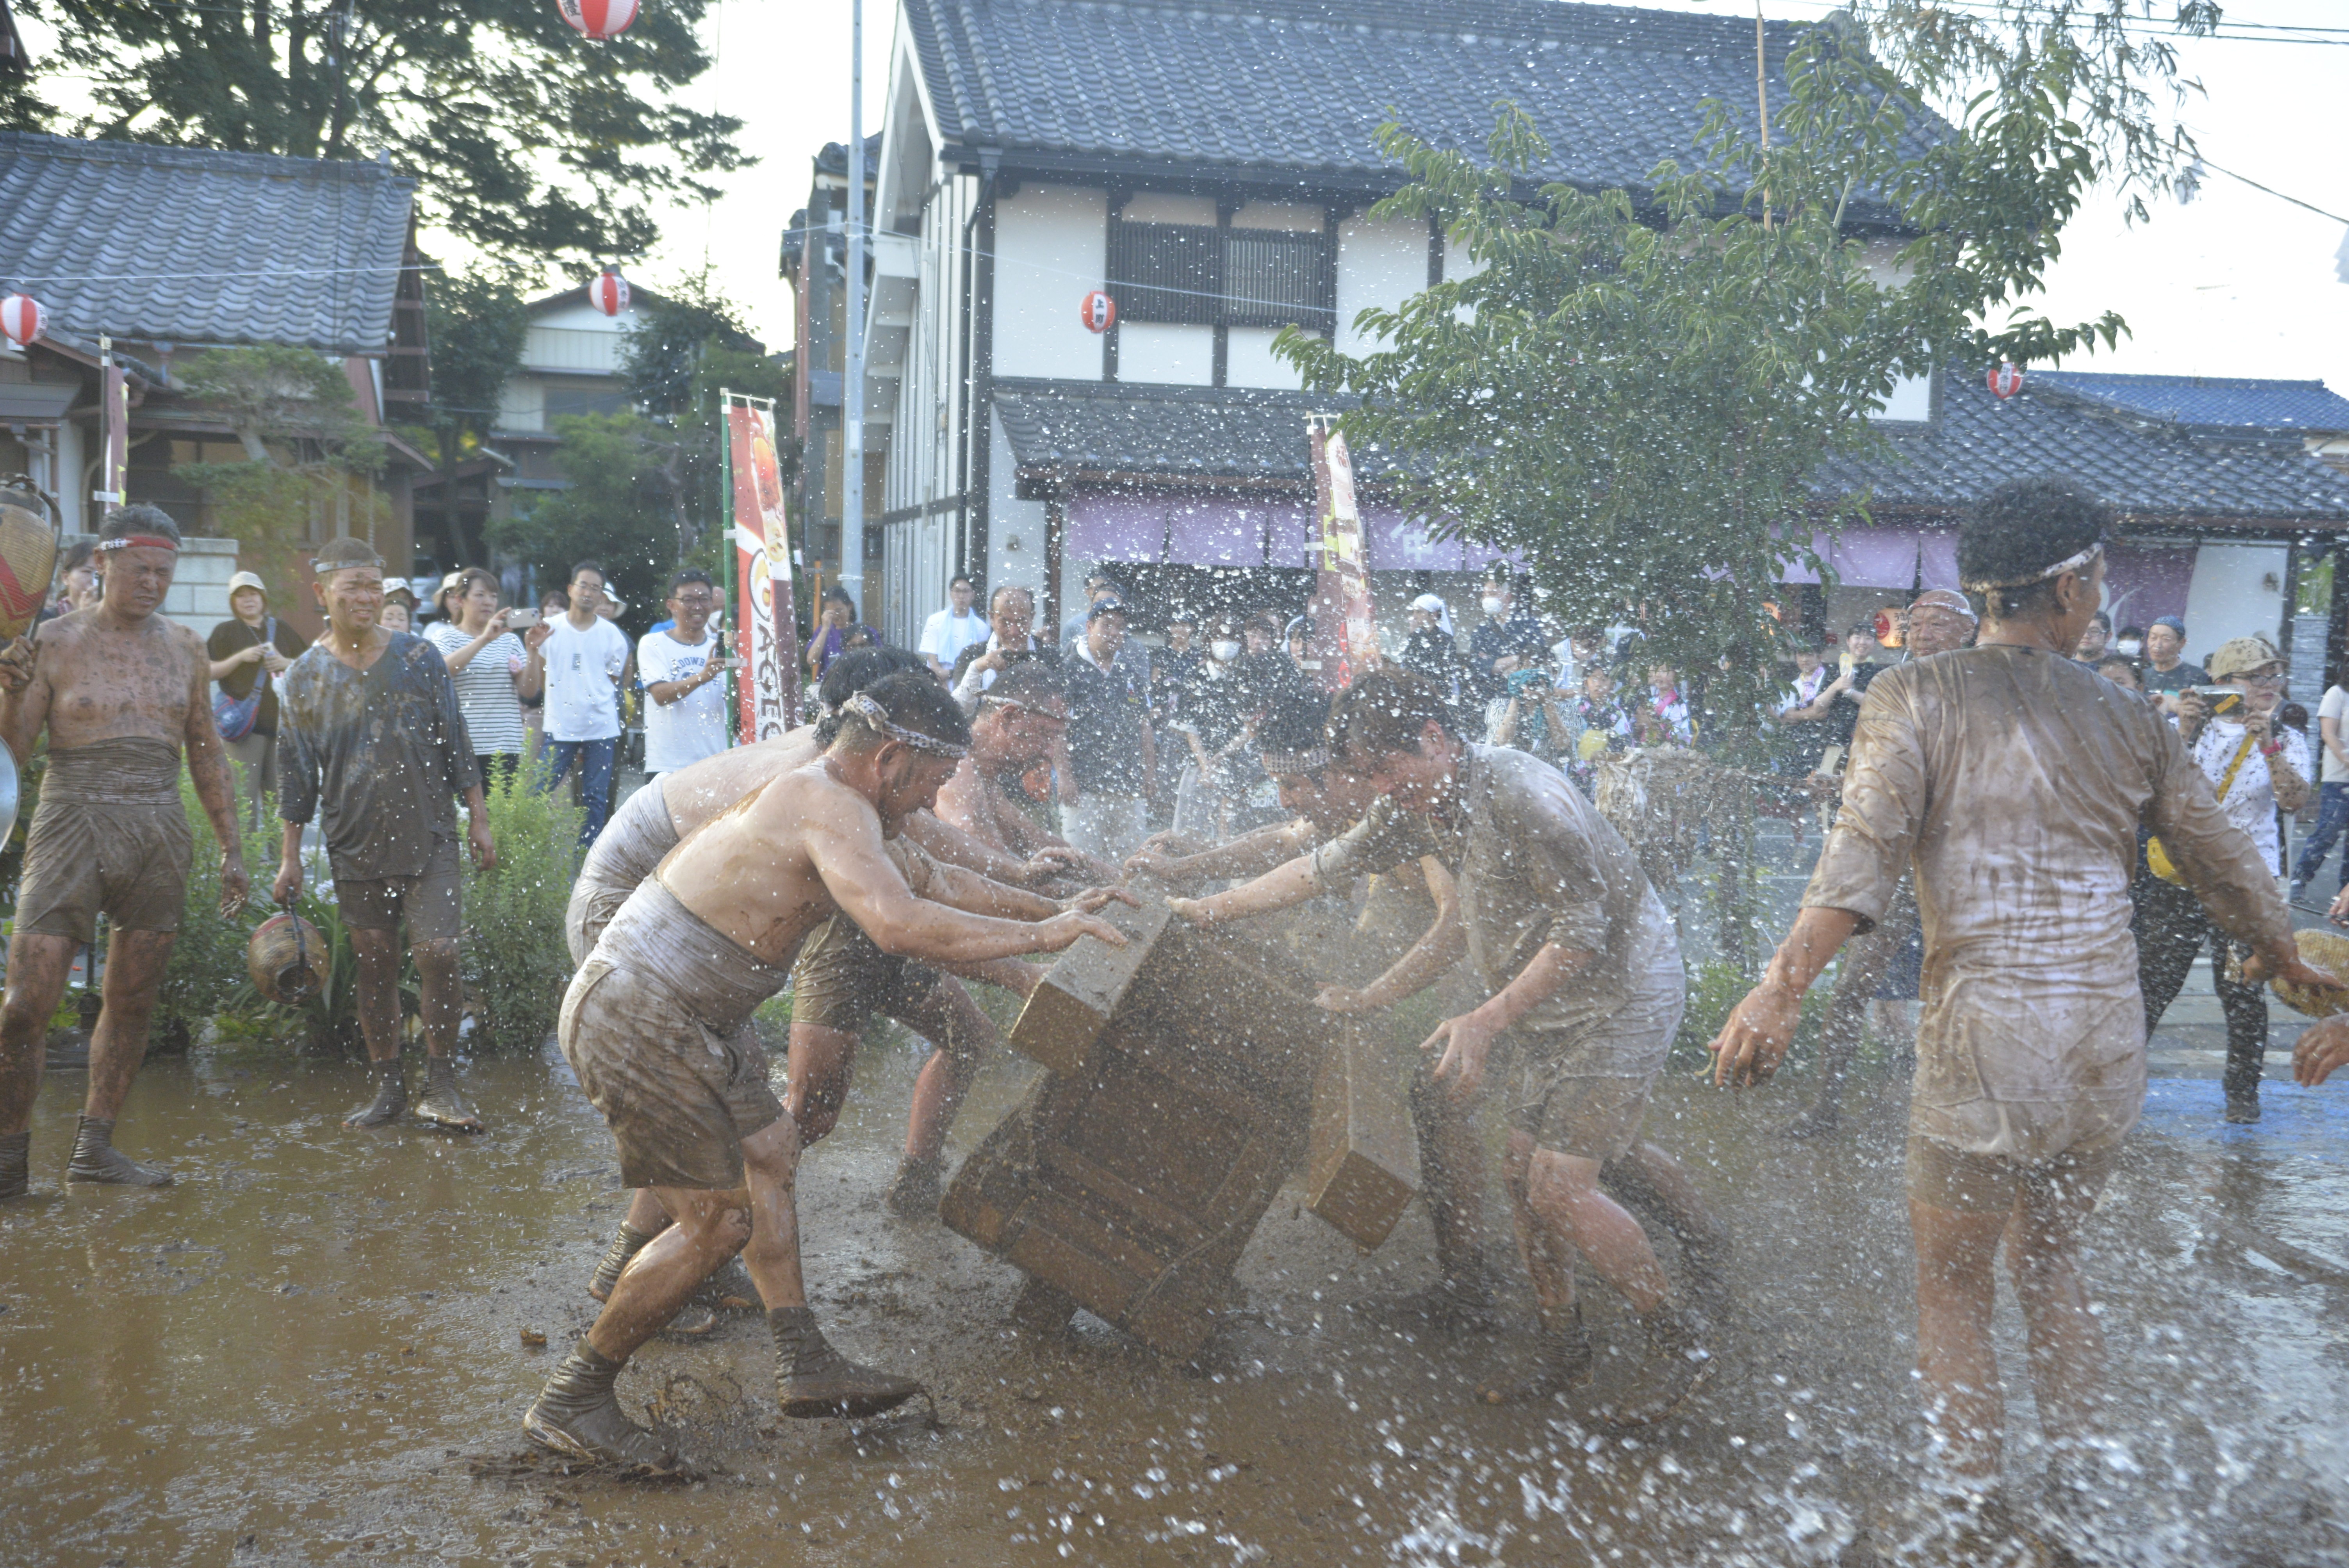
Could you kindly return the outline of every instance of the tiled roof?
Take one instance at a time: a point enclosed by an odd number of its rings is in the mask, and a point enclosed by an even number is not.
[[[394,295],[409,226],[415,181],[379,162],[315,160],[19,133],[0,134],[0,285],[31,294],[48,312],[50,335],[87,342],[100,335],[178,345],[280,344],[344,354],[381,353],[391,336]]]
[[[2030,372],[2032,385],[2058,389],[2087,405],[2140,419],[2218,433],[2299,435],[2349,432],[2349,400],[2327,388],[2323,381],[2108,374],[2047,370]]]
[[[1330,397],[1292,391],[1004,378],[996,381],[996,406],[1020,468],[1202,479],[1268,479],[1310,482],[1306,417],[1314,412],[1345,412],[1360,400],[1352,397]],[[1357,472],[1367,479],[1392,466],[1377,452],[1354,453]]]
[[[1556,150],[1547,176],[1596,186],[1636,188],[1664,158],[1692,163],[1707,98],[1721,99],[1749,130],[1757,119],[1753,19],[1530,0],[905,0],[912,40],[947,143],[998,150],[1389,174],[1372,137],[1390,116],[1425,140],[1482,151],[1498,98],[1516,100]],[[1800,26],[1775,21],[1764,26],[1774,105],[1787,101],[1784,63]]]
[[[2267,524],[2298,521],[2349,524],[2349,478],[2292,448],[2200,439],[2178,431],[2149,429],[2089,410],[2066,393],[2036,388],[2046,372],[2032,371],[2017,396],[2002,403],[1977,377],[1947,372],[1939,389],[1939,412],[1930,425],[1896,430],[1890,458],[1860,462],[1837,459],[1826,466],[1816,483],[1820,490],[1870,488],[1876,504],[1940,510],[1961,508],[2007,479],[2036,473],[2064,473],[2088,486],[2114,505],[2138,519],[2203,518]]]
[[[2170,519],[2238,520],[2248,524],[2349,525],[2349,478],[2295,450],[2131,428],[2025,390],[2003,404],[1973,377],[1945,376],[1937,418],[1930,426],[1895,428],[1889,457],[1860,462],[1837,459],[1824,467],[1814,486],[1824,496],[1868,488],[1879,507],[1947,513],[1960,511],[2007,478],[2045,472],[2073,475],[2138,521]],[[1312,411],[1344,411],[1355,401],[1293,392],[1007,378],[997,382],[997,405],[1020,469],[1176,480],[1261,479],[1310,484],[1303,418]],[[1396,466],[1391,455],[1365,449],[1353,453],[1359,476],[1371,480]]]

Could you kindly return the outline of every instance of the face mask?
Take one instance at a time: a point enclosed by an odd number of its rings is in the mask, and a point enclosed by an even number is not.
[[[1505,601],[1497,596],[1488,595],[1482,598],[1480,602],[1484,611],[1487,615],[1497,616],[1502,614],[1505,607]]]
[[[1241,652],[1241,645],[1237,641],[1227,639],[1217,639],[1211,644],[1211,652],[1216,660],[1222,663],[1228,663],[1237,658]]]
[[[2142,650],[2142,645],[2137,639],[2123,639],[2116,644],[2116,651],[2123,655],[2130,657],[2138,656]]]

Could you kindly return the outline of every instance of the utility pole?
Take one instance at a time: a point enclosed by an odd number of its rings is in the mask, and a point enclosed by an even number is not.
[[[860,621],[871,621],[863,584],[865,552],[864,524],[864,349],[865,222],[865,167],[862,114],[862,0],[852,0],[851,133],[848,150],[848,214],[846,225],[846,354],[843,389],[843,447],[841,544],[838,582],[855,602]]]

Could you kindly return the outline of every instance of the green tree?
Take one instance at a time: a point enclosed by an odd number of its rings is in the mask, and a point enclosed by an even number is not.
[[[629,624],[640,632],[658,617],[642,613],[657,603],[681,549],[674,484],[668,467],[674,444],[666,432],[638,414],[567,416],[554,422],[561,443],[554,458],[570,488],[546,493],[527,511],[491,521],[489,543],[535,568],[540,583],[562,584],[574,562],[591,558],[602,563],[607,583],[630,606]]]
[[[482,444],[497,418],[504,385],[520,366],[529,324],[523,275],[518,269],[491,264],[460,273],[440,273],[427,284],[427,320],[431,349],[431,391],[424,447],[432,452],[442,477],[442,495],[450,500],[449,519],[451,543],[462,563],[489,564],[486,541],[467,538],[454,503],[456,466]]]
[[[17,0],[20,11],[56,28],[57,46],[27,79],[0,82],[0,119],[76,134],[322,159],[367,158],[381,150],[420,179],[424,219],[493,253],[636,254],[657,238],[649,201],[662,196],[708,200],[716,192],[699,177],[743,167],[739,119],[696,111],[679,99],[711,63],[695,33],[709,0],[666,0],[645,7],[627,34],[597,44],[564,24],[552,0],[372,0],[363,7],[339,0]],[[48,74],[80,79],[96,108],[85,114],[64,113],[40,96]]]
[[[1353,356],[1290,330],[1279,346],[1311,387],[1363,397],[1344,423],[1355,449],[1382,449],[1402,459],[1395,482],[1405,502],[1450,531],[1523,552],[1549,606],[1579,623],[1637,614],[1660,658],[1711,673],[1715,716],[1752,717],[1775,695],[1779,559],[1813,559],[1811,534],[1864,512],[1868,498],[1819,487],[1824,461],[1881,449],[1870,417],[1900,377],[2008,358],[2039,361],[2116,340],[2118,317],[2063,325],[2020,308],[2059,251],[2061,228],[2098,178],[2149,186],[2166,156],[2147,89],[2166,69],[2144,54],[2124,57],[2065,0],[2032,5],[1984,0],[2024,33],[1900,0],[1872,7],[1876,37],[1850,20],[1806,29],[1786,68],[1792,100],[1773,105],[1769,139],[1747,133],[1754,106],[1712,105],[1697,171],[1663,162],[1637,192],[1535,182],[1551,150],[1514,105],[1499,104],[1485,165],[1387,125],[1381,142],[1411,181],[1373,212],[1437,222],[1478,270],[1356,321],[1381,346]],[[1868,253],[1853,225],[1905,234],[1897,257]],[[1920,108],[1962,90],[1965,108],[1946,123]]]

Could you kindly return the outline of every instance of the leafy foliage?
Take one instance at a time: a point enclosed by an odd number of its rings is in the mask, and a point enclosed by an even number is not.
[[[677,489],[667,469],[668,443],[664,432],[640,415],[627,414],[567,416],[554,422],[562,442],[554,458],[571,488],[543,494],[528,511],[491,521],[488,543],[535,567],[540,583],[565,583],[573,562],[591,558],[602,562],[607,583],[631,606],[630,618],[639,632],[650,623],[635,613],[658,599],[681,542]]]
[[[561,792],[535,793],[527,768],[510,779],[492,782],[485,790],[485,807],[501,860],[497,869],[485,872],[469,867],[465,895],[466,932],[462,971],[475,1010],[479,1043],[493,1048],[534,1049],[552,1029],[573,969],[564,938],[564,918],[574,879],[580,812]]]
[[[420,178],[423,219],[495,255],[639,253],[657,238],[649,200],[667,196],[708,201],[715,191],[698,177],[743,167],[737,119],[692,110],[679,97],[711,64],[696,34],[709,0],[668,0],[645,8],[626,35],[593,43],[572,32],[548,0],[375,0],[362,7],[330,0],[224,0],[199,6],[158,0],[17,0],[21,10],[57,29],[55,57],[36,62],[32,80],[0,83],[0,117],[77,134],[319,159],[365,158],[381,150]],[[50,69],[87,80],[93,113],[64,115],[39,97],[40,77]]]
[[[1746,132],[1755,117],[1714,103],[1700,138],[1702,169],[1660,163],[1639,191],[1530,184],[1551,150],[1515,105],[1499,104],[1484,165],[1387,125],[1380,143],[1411,179],[1373,214],[1437,222],[1474,269],[1355,324],[1381,346],[1357,356],[1289,329],[1278,346],[1314,388],[1361,395],[1344,424],[1355,447],[1397,454],[1401,499],[1441,528],[1524,553],[1547,606],[1577,624],[1637,618],[1658,657],[1710,676],[1712,711],[1739,717],[1764,712],[1778,684],[1776,591],[1782,556],[1818,568],[1811,537],[1864,513],[1868,499],[1814,488],[1825,459],[1877,449],[1871,417],[1901,377],[2006,359],[2038,360],[2114,342],[2126,326],[2116,315],[2065,326],[2019,310],[1993,329],[1985,315],[2034,292],[2060,249],[2060,229],[2100,175],[2152,180],[2165,154],[2147,89],[2168,67],[2093,22],[2120,2],[1990,0],[1978,17],[1901,0],[1858,6],[1875,32],[1848,18],[1805,30],[1786,67],[1792,101],[1774,104],[1768,139]],[[1966,107],[1951,124],[1921,107],[1955,95]]]
[[[465,273],[442,273],[429,279],[426,291],[427,325],[431,346],[431,393],[426,414],[429,424],[420,445],[432,453],[443,473],[443,495],[454,494],[454,468],[480,447],[497,420],[505,383],[520,366],[529,325],[524,274],[519,268],[486,263]],[[483,541],[454,540],[460,559],[477,565],[490,562]],[[462,531],[460,508],[447,513],[451,531]]]

